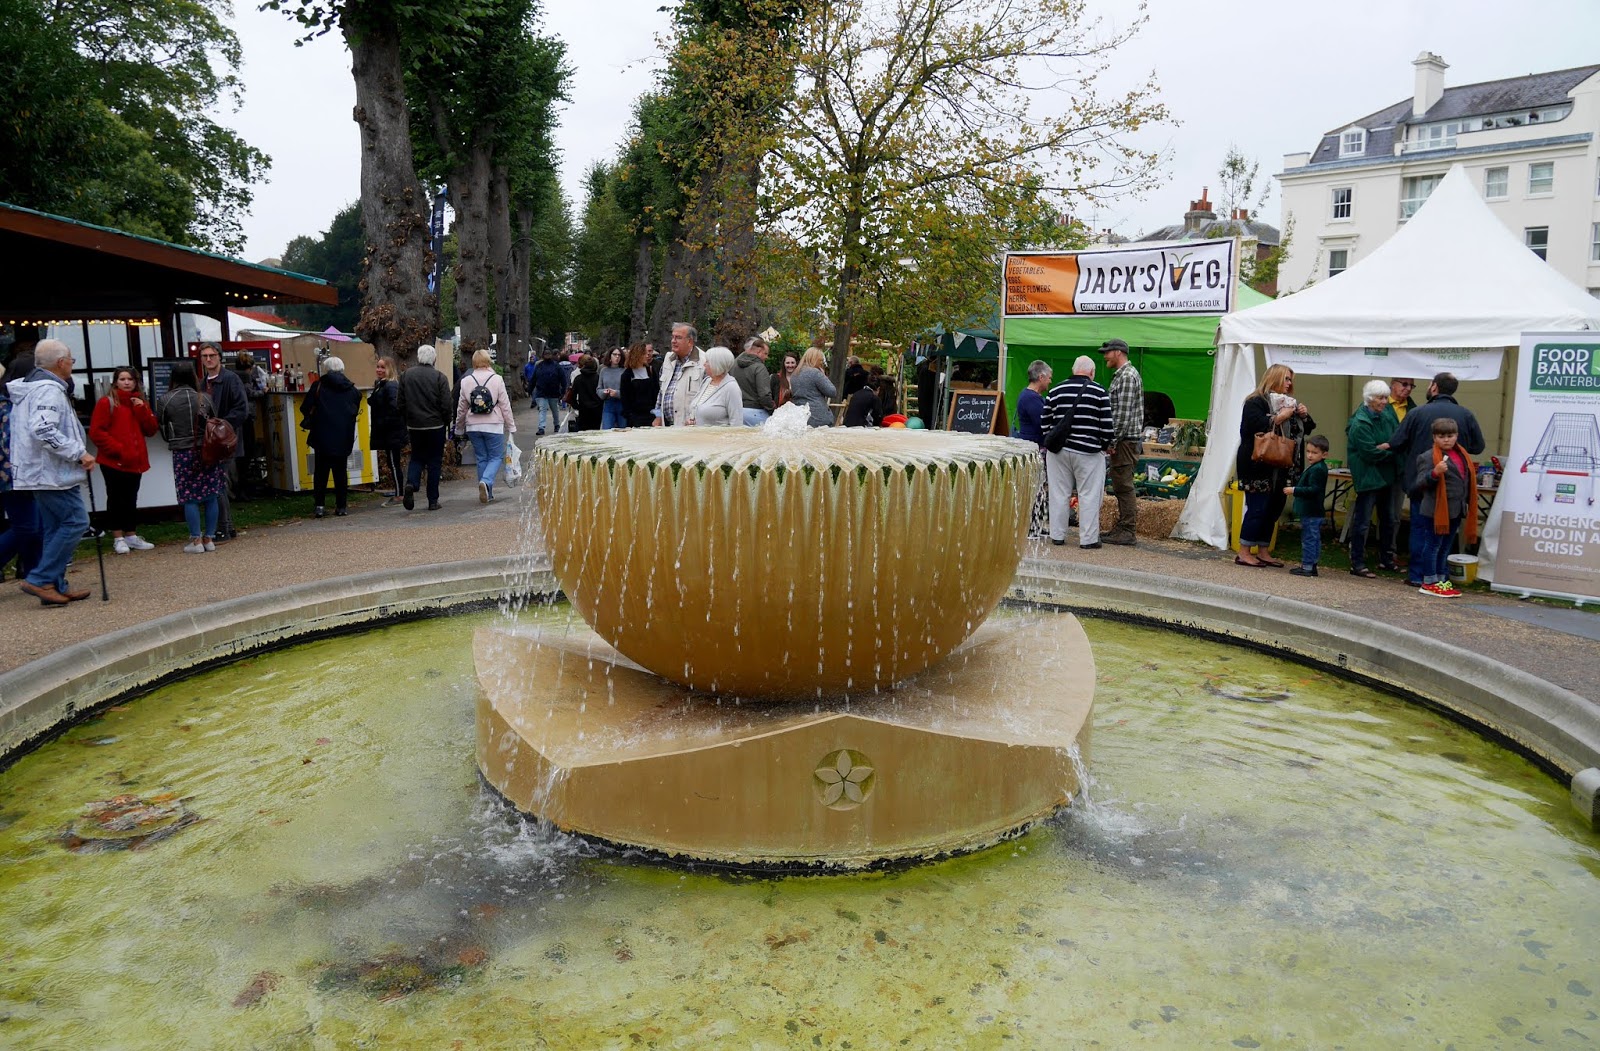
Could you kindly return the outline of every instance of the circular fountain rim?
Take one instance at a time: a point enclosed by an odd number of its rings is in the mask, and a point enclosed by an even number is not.
[[[1212,635],[1237,644],[1260,646],[1453,714],[1567,779],[1600,767],[1600,711],[1585,698],[1538,677],[1463,648],[1336,610],[1252,591],[1128,570],[1025,557],[1007,599]],[[371,572],[288,587],[200,607],[69,646],[0,675],[0,769],[93,711],[205,668],[323,636],[494,604],[508,595],[554,595],[560,591],[546,561],[506,557]]]

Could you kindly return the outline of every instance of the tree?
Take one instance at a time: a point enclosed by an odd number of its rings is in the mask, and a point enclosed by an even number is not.
[[[1259,161],[1247,159],[1235,144],[1230,144],[1219,171],[1219,200],[1225,219],[1230,220],[1241,210],[1252,216],[1261,214],[1271,193],[1271,181],[1263,185],[1258,195],[1252,197],[1259,168]],[[1286,256],[1293,233],[1292,221],[1285,224],[1278,243],[1265,256],[1240,258],[1239,277],[1242,282],[1261,291],[1269,292],[1275,287],[1282,262]]]
[[[365,254],[365,243],[359,204],[351,203],[337,213],[326,231],[318,238],[302,235],[291,240],[283,253],[282,262],[284,269],[326,280],[338,289],[338,304],[333,307],[310,304],[283,305],[282,314],[307,328],[320,330],[332,325],[343,331],[353,331],[358,322],[361,304],[360,285]]]
[[[585,175],[586,197],[582,223],[574,248],[572,315],[577,325],[601,346],[616,345],[629,337],[634,295],[634,245],[629,222],[617,200],[617,167],[597,162]]]
[[[800,242],[816,247],[820,270],[830,275],[834,297],[833,369],[841,374],[865,291],[888,284],[892,261],[927,254],[916,239],[929,211],[1007,212],[1020,186],[1067,203],[1124,193],[1148,184],[1157,157],[1127,143],[1128,134],[1167,116],[1151,79],[1120,96],[1101,99],[1096,80],[1139,25],[1102,35],[1080,0],[1040,0],[1023,6],[1006,0],[924,0],[915,4],[876,0],[827,0],[810,6],[796,37],[797,91],[763,189],[765,205]],[[1060,104],[1062,112],[1046,112],[1044,103]]]
[[[249,207],[251,186],[271,161],[209,115],[239,101],[240,46],[225,20],[230,12],[227,0],[126,0],[112,5],[95,0],[0,0],[0,38],[6,41],[7,61],[0,65],[0,129],[0,200],[170,241],[236,254],[244,244],[239,218]]]

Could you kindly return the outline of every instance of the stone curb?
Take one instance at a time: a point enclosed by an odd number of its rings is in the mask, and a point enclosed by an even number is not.
[[[1494,733],[1572,781],[1574,804],[1593,818],[1595,769],[1600,767],[1600,710],[1572,692],[1473,652],[1374,621],[1284,598],[1211,584],[1116,568],[1026,558],[1008,597],[1085,613],[1116,616],[1242,642],[1333,669],[1447,711]],[[0,676],[0,765],[84,713],[196,669],[314,637],[501,600],[509,594],[547,594],[560,590],[546,559],[493,558],[362,574],[284,588],[187,611],[71,646]]]
[[[1566,779],[1600,764],[1600,709],[1579,695],[1469,650],[1373,620],[1289,599],[1212,584],[1129,570],[1051,561],[1026,560],[1009,597],[1083,612],[1115,616],[1239,641],[1330,668],[1449,712],[1502,737]]]
[[[297,585],[201,607],[78,643],[0,675],[0,767],[31,745],[87,712],[184,674],[256,652],[335,633],[462,608],[492,604],[513,593],[536,594],[559,590],[545,560],[495,558],[372,572]]]

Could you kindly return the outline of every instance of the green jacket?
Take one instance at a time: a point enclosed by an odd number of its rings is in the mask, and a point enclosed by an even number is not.
[[[1354,490],[1358,493],[1385,488],[1396,482],[1396,463],[1391,450],[1376,448],[1381,444],[1387,443],[1397,426],[1395,415],[1389,409],[1374,414],[1364,403],[1354,411],[1347,424],[1347,452]]]
[[[1294,488],[1293,511],[1299,519],[1322,518],[1325,514],[1326,486],[1329,472],[1324,460],[1308,465],[1299,478]]]

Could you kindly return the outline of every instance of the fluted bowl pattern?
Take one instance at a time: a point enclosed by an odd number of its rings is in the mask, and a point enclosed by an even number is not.
[[[597,431],[542,440],[534,449],[535,481],[545,537],[556,574],[573,605],[602,638],[643,667],[692,689],[742,696],[805,696],[878,690],[925,669],[969,637],[1002,597],[1020,561],[1040,466],[1034,446],[1001,437],[833,429],[785,439],[742,428]]]

